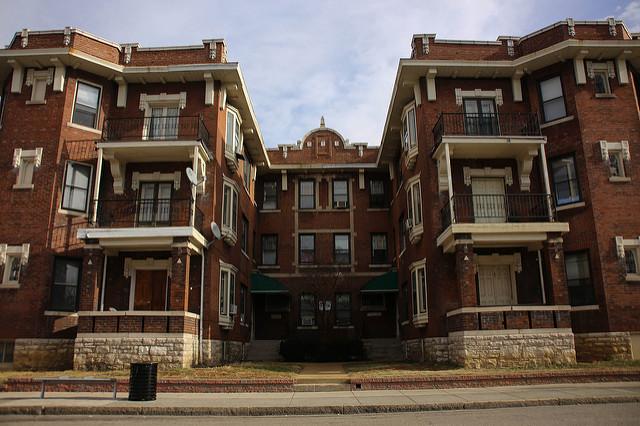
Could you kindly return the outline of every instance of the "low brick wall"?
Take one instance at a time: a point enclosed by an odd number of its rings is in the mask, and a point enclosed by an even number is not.
[[[128,369],[131,362],[157,362],[160,368],[188,368],[195,364],[198,354],[198,337],[190,334],[146,334],[134,335],[124,334],[120,335],[114,334],[81,334],[75,339],[74,354],[74,369],[85,370],[95,370]]]
[[[63,370],[72,368],[73,364],[74,350],[74,339],[15,339],[13,369],[20,370]]]
[[[604,332],[602,333],[579,333],[574,335],[575,341],[576,354],[578,361],[622,360],[632,360],[631,341],[631,335],[627,332]]]

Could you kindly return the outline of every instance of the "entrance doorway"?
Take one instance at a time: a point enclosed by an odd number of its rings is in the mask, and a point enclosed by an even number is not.
[[[152,311],[166,311],[168,308],[169,278],[166,270],[135,270],[135,283],[133,303],[133,310]]]
[[[479,304],[482,306],[503,305],[511,305],[516,303],[515,291],[513,283],[513,277],[512,266],[507,264],[500,264],[496,265],[478,265]]]

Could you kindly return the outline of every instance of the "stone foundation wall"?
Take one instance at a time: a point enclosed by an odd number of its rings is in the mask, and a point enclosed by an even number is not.
[[[13,369],[20,370],[64,370],[73,368],[74,348],[74,339],[15,339]]]
[[[131,362],[157,362],[160,368],[166,369],[175,368],[189,368],[196,364],[198,353],[198,337],[190,334],[145,334],[133,335],[129,334],[121,335],[80,334],[75,340],[73,369],[88,370],[128,369]]]
[[[602,333],[583,333],[575,334],[575,344],[577,359],[581,361],[618,360],[632,360],[631,341],[631,335],[627,332],[604,332]]]
[[[203,360],[202,364],[208,366],[219,365],[226,362],[238,362],[246,360],[246,348],[244,342],[236,341],[207,340],[206,340],[203,340]]]
[[[427,361],[437,363],[445,363],[450,361],[449,352],[449,341],[448,337],[436,337],[432,338],[427,338],[423,339],[424,355],[424,361]]]
[[[421,362],[423,355],[421,347],[421,339],[414,339],[412,340],[406,340],[402,342],[403,346],[403,350],[405,355],[406,360]]]
[[[568,365],[576,363],[576,355],[573,333],[569,330],[565,331],[559,330],[552,332],[539,332],[534,329],[523,333],[516,330],[495,332],[463,332],[451,333],[449,337],[449,356],[452,363],[470,368],[517,367],[530,367]]]

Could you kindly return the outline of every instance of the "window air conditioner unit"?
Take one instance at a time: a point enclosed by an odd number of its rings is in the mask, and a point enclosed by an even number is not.
[[[335,208],[346,208],[348,207],[348,203],[345,201],[336,201],[335,204]]]
[[[236,315],[237,313],[237,305],[233,304],[231,306],[230,304],[229,311],[230,315]]]
[[[314,321],[312,317],[303,317],[301,323],[302,326],[313,326]]]

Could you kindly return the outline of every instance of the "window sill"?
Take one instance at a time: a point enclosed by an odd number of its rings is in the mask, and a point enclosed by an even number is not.
[[[235,245],[237,241],[237,236],[235,232],[234,232],[229,228],[227,228],[223,226],[222,233],[222,235],[224,242],[231,246]]]
[[[56,311],[44,311],[44,316],[66,317],[78,317],[78,313],[76,312]]]
[[[39,101],[35,101],[29,100],[24,103],[27,105],[44,105],[46,104],[46,100]]]
[[[260,209],[259,212],[262,213],[279,213],[282,211],[279,209]]]
[[[573,115],[569,116],[568,116],[551,121],[544,123],[540,125],[540,129],[551,127],[555,125],[565,123],[573,120],[574,116]]]
[[[610,176],[609,178],[609,182],[614,183],[626,183],[631,181],[631,179],[630,177],[622,176]]]
[[[264,269],[280,269],[280,266],[278,265],[258,265],[257,268],[261,270]]]
[[[617,98],[615,94],[611,93],[596,93],[595,96],[595,98],[602,99],[610,99]]]
[[[376,207],[372,208],[367,208],[367,212],[388,212],[390,209],[387,207]]]
[[[68,210],[61,208],[59,208],[57,212],[60,214],[72,216],[81,217],[88,217],[88,213],[85,211],[82,212],[78,211]]]
[[[640,282],[640,274],[636,274],[626,274],[625,277],[626,281],[635,282]]]
[[[414,326],[417,327],[422,327],[426,326],[428,322],[428,318],[427,314],[419,314],[421,315],[414,316],[412,321]]]
[[[366,306],[362,306],[360,309],[361,312],[382,312],[386,311],[386,307],[384,306],[378,306],[368,305]]]
[[[556,207],[556,211],[562,211],[577,208],[585,207],[586,203],[583,201],[579,202],[577,202],[563,205],[559,206]]]
[[[354,325],[342,326],[335,325],[331,327],[334,329],[354,329]]]
[[[413,226],[410,232],[409,233],[409,237],[411,244],[415,244],[419,242],[421,240],[423,232],[423,227],[422,222],[421,224]]]
[[[14,189],[21,190],[30,190],[34,189],[34,184],[25,184],[27,185],[19,184],[14,184],[12,188]]]
[[[582,305],[580,306],[572,306],[571,309],[572,312],[587,311],[599,310],[599,305]]]
[[[369,268],[388,268],[392,267],[392,264],[369,264]]]
[[[68,122],[66,127],[70,127],[81,130],[97,134],[101,136],[102,134],[102,130],[85,126],[77,124],[72,122]]]
[[[20,288],[20,284],[18,283],[1,283],[0,285],[0,289],[18,289]]]
[[[300,330],[317,330],[318,328],[318,326],[297,326],[297,329]]]
[[[225,315],[220,315],[219,318],[219,325],[224,328],[228,329],[233,328],[233,321],[232,317]]]

